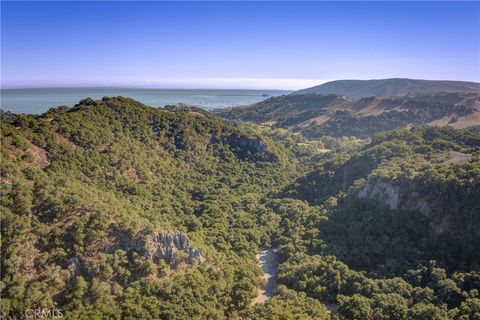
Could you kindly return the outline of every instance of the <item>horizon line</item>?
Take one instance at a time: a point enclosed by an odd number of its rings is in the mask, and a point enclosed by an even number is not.
[[[65,80],[43,80],[15,81],[9,84],[0,83],[0,90],[33,89],[57,89],[92,88],[115,89],[176,90],[248,90],[291,91],[299,90],[308,88],[334,81],[355,80],[366,81],[373,80],[401,79],[435,81],[452,81],[478,83],[480,82],[469,80],[437,79],[398,77],[374,78],[363,79],[346,77],[339,79],[314,79],[282,78],[183,78],[161,79],[116,80],[112,79],[104,79],[91,82],[88,80],[79,79]]]
[[[182,89],[193,90],[197,89],[228,90],[297,90],[322,84],[331,80],[325,79],[271,78],[188,78],[138,79],[133,78],[128,80],[120,79],[99,79],[95,80],[77,79],[42,79],[7,81],[3,81],[0,86],[1,89],[23,89],[46,88],[130,88],[153,89]]]
[[[265,88],[248,88],[226,87],[222,88],[212,87],[193,87],[189,88],[181,87],[155,87],[133,86],[117,86],[95,85],[85,86],[75,85],[70,86],[48,86],[40,87],[36,86],[14,87],[0,87],[0,90],[24,90],[33,89],[31,90],[40,89],[127,89],[150,90],[237,90],[241,91],[248,90],[263,91],[261,90],[272,91],[291,91],[302,90],[300,89],[285,89],[281,88],[277,89]]]

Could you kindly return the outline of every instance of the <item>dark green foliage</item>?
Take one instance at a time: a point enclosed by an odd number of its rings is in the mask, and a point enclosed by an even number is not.
[[[278,320],[283,319],[287,320],[314,319],[322,320],[323,319],[330,319],[327,309],[317,300],[308,297],[303,293],[299,293],[295,291],[287,289],[285,286],[280,286],[278,290],[278,294],[264,304],[262,305],[258,305],[250,312],[243,317],[247,319]]]
[[[314,204],[326,204],[330,209],[330,219],[319,229],[323,232],[322,237],[329,245],[328,253],[334,254],[357,269],[373,268],[384,273],[396,273],[419,263],[434,259],[441,261],[450,270],[477,270],[480,264],[478,257],[480,238],[480,218],[478,214],[480,187],[480,168],[478,154],[480,143],[480,136],[472,130],[458,130],[446,128],[423,128],[385,133],[374,136],[371,141],[356,152],[338,155],[320,162],[314,170],[290,186],[282,194],[306,200]],[[459,161],[449,155],[460,156]],[[449,154],[448,150],[458,152]]]
[[[205,111],[187,107],[150,108],[128,98],[116,97],[99,100],[84,99],[73,108],[59,107],[39,116],[2,114],[1,179],[2,222],[1,227],[1,275],[2,315],[6,318],[24,318],[26,308],[62,308],[67,319],[460,319],[478,319],[480,280],[477,255],[479,239],[478,190],[480,129],[422,128],[382,133],[363,143],[353,138],[323,137],[315,143],[284,130],[227,122]],[[278,293],[264,304],[250,305],[263,281],[255,256],[261,246],[275,246],[280,258]],[[156,234],[177,231],[188,236],[191,245],[202,252],[204,261],[190,261],[186,251],[179,250],[169,258],[153,258],[148,253]],[[374,193],[359,194],[364,188],[384,183],[399,191],[398,208],[391,208],[388,201]],[[293,98],[292,107],[302,109],[301,98]],[[323,97],[326,105],[341,97]],[[417,204],[428,199],[429,211]],[[409,202],[406,196],[414,193],[417,198]]]
[[[259,270],[254,260],[259,244],[268,243],[276,227],[277,215],[260,203],[265,194],[277,189],[295,175],[292,152],[256,130],[230,124],[211,115],[187,109],[171,111],[150,108],[130,99],[119,97],[100,100],[85,99],[74,107],[53,109],[40,117],[2,114],[2,238],[7,240],[2,243],[2,314],[21,318],[26,308],[60,306],[67,311],[66,318],[157,318],[174,319],[197,318],[229,318],[249,305],[260,282]],[[200,248],[208,260],[200,266],[188,266],[180,251],[173,261],[157,264],[146,258],[136,246],[143,237],[163,231],[180,230],[188,234],[194,246]]]

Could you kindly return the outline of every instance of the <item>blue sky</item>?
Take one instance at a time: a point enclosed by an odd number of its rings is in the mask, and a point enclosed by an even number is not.
[[[270,88],[297,89],[336,79],[363,79],[399,77],[480,81],[480,2],[182,2],[1,2],[1,37],[2,87],[85,86],[96,85],[192,88]]]

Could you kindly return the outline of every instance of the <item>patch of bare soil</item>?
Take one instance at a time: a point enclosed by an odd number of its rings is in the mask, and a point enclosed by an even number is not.
[[[43,149],[35,145],[29,141],[28,140],[29,147],[28,145],[28,149],[33,155],[33,159],[32,166],[39,169],[43,169],[50,165],[50,163],[48,159],[47,152]]]
[[[59,143],[65,145],[72,147],[73,149],[77,149],[79,146],[69,139],[63,135],[59,133],[56,133],[56,137]]]
[[[473,113],[467,116],[458,117],[448,124],[456,128],[465,128],[471,126],[480,125],[480,111],[474,111]]]
[[[138,182],[140,180],[138,174],[137,170],[134,168],[132,167],[128,169],[122,174],[126,177],[127,177],[135,182]]]
[[[368,101],[353,102],[350,108],[353,109],[354,113],[360,116],[367,116],[378,115],[384,112],[385,108],[381,102],[382,102],[382,98],[376,98],[372,101],[366,102]]]
[[[322,115],[305,121],[296,126],[297,128],[302,129],[308,128],[309,126],[316,125],[320,125],[326,122],[331,119],[331,116],[326,115]]]
[[[468,161],[472,158],[472,155],[450,150],[446,151],[444,151],[439,154],[440,158],[447,164],[456,163],[462,163]]]
[[[195,111],[189,111],[188,114],[195,116],[204,118],[205,116],[205,115],[199,112]]]

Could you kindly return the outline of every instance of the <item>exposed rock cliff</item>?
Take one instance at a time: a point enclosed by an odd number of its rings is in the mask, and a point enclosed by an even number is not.
[[[146,250],[145,255],[153,259],[154,263],[165,259],[169,264],[174,260],[179,251],[183,251],[186,255],[186,260],[190,265],[196,261],[200,263],[204,261],[204,258],[201,252],[190,245],[188,237],[184,233],[177,231],[170,233],[162,232],[153,236],[151,240],[147,244],[145,248]]]
[[[418,211],[424,215],[428,216],[431,211],[431,203],[426,195],[421,195],[416,189],[414,182],[405,180],[389,180],[385,178],[375,178],[368,181],[358,193],[359,198],[365,198],[378,201],[392,210],[396,210],[398,209],[410,211]]]
[[[365,198],[375,200],[385,205],[391,209],[397,209],[399,204],[399,193],[400,189],[398,186],[394,186],[391,182],[387,181],[377,180],[366,182],[363,188],[359,191],[358,196],[361,198]]]
[[[257,152],[265,152],[267,149],[267,144],[263,141],[259,139],[253,139],[242,135],[233,134],[226,138],[224,142],[229,145],[235,147],[241,147],[249,149],[252,151]]]
[[[165,260],[168,264],[172,262],[177,254],[183,251],[186,255],[186,262],[192,264],[194,261],[203,262],[204,258],[200,250],[196,249],[191,246],[187,235],[179,231],[174,231],[170,233],[161,231],[161,232],[142,236],[138,238],[134,239],[130,236],[126,234],[116,234],[117,244],[107,249],[106,252],[112,252],[117,250],[134,251],[145,257],[152,259],[154,262],[158,263],[162,260]]]
[[[191,246],[187,235],[179,231],[175,231],[170,233],[166,232],[162,232],[141,236],[135,239],[125,233],[115,233],[116,243],[101,251],[108,253],[112,253],[118,250],[122,250],[128,252],[134,252],[147,259],[151,259],[154,263],[159,264],[165,262],[170,265],[176,265],[181,262],[185,262],[188,264],[201,263],[205,261],[204,256],[201,251]],[[73,277],[81,273],[81,269],[85,267],[88,269],[89,267],[81,257],[76,256],[68,259],[68,266]]]
[[[428,218],[430,222],[429,226],[434,235],[439,235],[447,231],[453,226],[454,222],[449,219],[446,215],[436,213],[435,208],[441,205],[435,195],[422,192],[415,181],[405,179],[393,180],[389,180],[385,178],[373,178],[362,187],[358,193],[358,197],[374,200],[384,205],[395,212],[403,211],[416,212]]]

